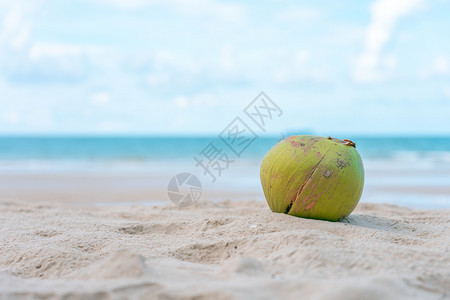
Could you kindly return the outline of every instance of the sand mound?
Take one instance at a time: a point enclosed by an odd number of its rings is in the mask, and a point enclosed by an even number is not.
[[[225,277],[231,277],[236,274],[241,274],[251,276],[258,276],[265,275],[264,267],[262,263],[257,259],[253,257],[243,256],[225,263],[222,268],[222,271]]]
[[[97,279],[108,279],[131,278],[139,278],[149,274],[151,272],[150,268],[146,265],[144,256],[136,254],[131,251],[126,249],[122,249],[109,255],[105,258],[69,276],[69,277],[73,278],[86,280]]]
[[[271,213],[263,203],[253,201],[209,203],[183,209],[172,206],[97,207],[31,204],[8,201],[0,204],[0,246],[0,298],[94,298],[105,299],[127,297],[134,298],[233,299],[266,298],[295,298],[299,295],[312,299],[438,299],[450,296],[449,211],[415,211],[397,206],[370,204],[360,204],[353,215],[338,223],[305,219]]]

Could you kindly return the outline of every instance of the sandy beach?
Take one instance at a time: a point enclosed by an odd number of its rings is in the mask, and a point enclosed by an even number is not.
[[[450,0],[294,1],[249,1],[215,0],[183,1],[103,0],[88,1],[0,0],[0,300],[123,300],[127,299],[198,300],[310,299],[315,300],[450,300],[450,38]]]
[[[260,201],[226,201],[218,202],[202,201],[194,207],[180,208],[170,204],[160,205],[102,206],[73,204],[47,201],[33,202],[2,200],[0,204],[0,299],[153,299],[426,299],[449,299],[450,292],[449,210],[415,210],[391,205],[360,203],[354,213],[342,222],[336,223],[298,218],[270,212],[266,204]]]

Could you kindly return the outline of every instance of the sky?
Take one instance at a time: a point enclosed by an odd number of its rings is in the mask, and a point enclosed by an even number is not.
[[[0,0],[0,135],[43,134],[218,134],[263,90],[283,111],[283,115],[267,125],[267,133],[293,132],[305,130],[319,134],[398,135],[450,135],[450,0],[302,1],[247,1],[243,2],[210,0],[122,0],[12,1]]]

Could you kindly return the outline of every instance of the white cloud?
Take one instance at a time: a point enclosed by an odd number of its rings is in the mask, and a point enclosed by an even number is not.
[[[174,103],[177,108],[186,108],[189,104],[189,103],[188,99],[184,96],[177,96],[179,97],[175,98]]]
[[[449,60],[446,56],[442,55],[436,55],[431,63],[422,70],[419,74],[419,78],[426,79],[436,75],[446,75],[450,74],[450,64]]]
[[[238,70],[238,66],[237,62],[234,57],[233,48],[230,46],[225,46],[220,50],[218,62],[219,66],[218,66],[222,73],[222,74],[227,75],[235,75]]]
[[[178,70],[192,74],[196,74],[200,72],[201,68],[202,68],[198,61],[199,59],[192,56],[186,53],[182,52],[176,52],[168,50],[156,50],[155,52],[151,53],[149,59],[153,63],[155,70],[168,70],[166,69],[174,70]]]
[[[106,92],[99,92],[91,95],[91,102],[95,104],[103,105],[109,103],[111,99],[110,94]]]
[[[318,18],[318,17],[322,15],[322,11],[319,10],[315,8],[309,7],[293,7],[281,12],[276,15],[276,19],[283,22],[297,22],[301,23],[305,22],[309,22]]]
[[[170,82],[176,84],[188,83],[190,84],[195,81],[198,75],[202,74],[206,66],[204,57],[200,57],[190,54],[186,51],[184,52],[162,49],[157,49],[152,51],[145,51],[133,56],[128,64],[129,68],[134,72],[143,78],[148,85],[152,87],[158,87],[166,84]]]
[[[99,2],[101,2],[105,4],[108,4],[116,6],[123,8],[134,9],[140,8],[144,6],[145,6],[147,1],[143,0],[99,0]]]
[[[101,132],[105,133],[116,132],[114,133],[120,132],[124,130],[124,128],[127,128],[126,124],[122,123],[123,122],[107,121],[102,121],[98,126],[98,130]]]
[[[41,8],[43,1],[14,1],[9,5],[0,5],[5,12],[3,18],[0,22],[0,59],[1,71],[5,77],[12,81],[23,82],[57,80],[78,80],[82,78],[86,72],[87,62],[95,60],[88,57],[95,55],[99,56],[100,50],[90,46],[70,45],[59,43],[51,43],[35,41],[36,37],[33,38],[33,24],[36,16],[36,12]]]
[[[14,4],[9,9],[7,13],[2,22],[0,32],[0,45],[5,46],[12,50],[19,50],[24,48],[28,42],[30,38],[31,33],[32,17],[34,10],[34,6],[28,7],[24,5]]]
[[[80,55],[85,50],[81,46],[77,45],[71,45],[51,43],[42,43],[38,42],[30,46],[29,55],[31,59],[40,59],[46,57],[54,57],[75,56]]]
[[[371,22],[366,32],[365,39],[365,50],[357,60],[354,74],[354,78],[358,81],[367,82],[376,81],[382,79],[393,70],[392,58],[388,58],[382,57],[382,50],[386,43],[391,39],[396,23],[402,18],[410,14],[419,8],[422,4],[424,0],[379,0],[371,5]]]
[[[182,0],[96,0],[102,3],[115,6],[126,9],[138,9],[151,6],[160,6],[168,8],[183,15],[196,17],[200,16],[204,16],[223,19],[229,21],[237,21],[245,19],[245,8],[241,5],[233,3],[228,3],[215,0],[192,0],[188,1]]]
[[[364,37],[365,32],[364,27],[358,25],[352,24],[342,23],[338,23],[333,26],[328,34],[320,39],[326,44],[330,44],[334,46],[342,46],[347,47],[354,44],[359,43]]]
[[[215,96],[212,95],[208,93],[201,93],[194,96],[193,96],[191,100],[193,104],[199,107],[210,106],[215,106],[217,103]]]
[[[12,125],[20,123],[21,118],[19,114],[16,112],[7,112],[2,115],[2,118],[1,118],[4,123]]]
[[[433,65],[434,69],[435,72],[439,74],[448,74],[450,70],[450,66],[448,61],[445,57],[441,56],[437,56],[439,57],[436,57]]]
[[[147,77],[147,81],[149,85],[154,86],[156,86],[164,84],[169,82],[170,78],[169,74],[163,73],[161,74],[151,74]]]
[[[179,96],[174,99],[173,103],[177,109],[178,108],[183,109],[188,107],[189,106],[197,107],[198,108],[216,106],[217,102],[216,98],[212,95],[208,93],[201,93],[199,94],[193,95],[189,97],[185,96]]]
[[[101,63],[105,58],[107,50],[101,47],[71,44],[39,42],[30,42],[22,51],[11,51],[5,58],[3,65],[3,71],[10,80],[18,82],[67,81],[78,81],[84,79],[88,73],[90,67],[94,64],[101,68]]]
[[[439,55],[434,58],[434,60],[429,69],[429,75],[435,75],[433,74],[442,75],[446,75],[450,73],[450,65],[449,60],[445,57],[441,55]]]
[[[275,64],[275,69],[273,75],[273,79],[278,83],[287,83],[301,80],[310,79],[317,81],[322,81],[327,79],[326,73],[316,68],[311,67],[310,62],[312,61],[311,56],[309,51],[305,50],[299,50],[289,54],[284,54],[281,56],[282,58],[280,63]]]
[[[443,88],[443,92],[445,97],[450,99],[450,86],[445,87]]]

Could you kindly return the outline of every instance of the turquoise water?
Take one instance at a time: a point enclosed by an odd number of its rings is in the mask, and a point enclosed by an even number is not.
[[[259,164],[266,153],[281,137],[257,137],[238,157],[219,137],[38,137],[1,137],[0,142],[0,174],[17,173],[45,173],[98,172],[103,174],[118,173],[144,173],[160,179],[147,183],[164,191],[167,187],[167,182],[173,175],[183,172],[193,173],[200,179],[205,190],[235,190],[256,192],[263,199],[259,178]],[[389,203],[418,208],[450,208],[450,137],[348,137],[358,144],[356,146],[363,159],[366,175],[364,193],[361,201]],[[226,153],[232,162],[214,182],[195,162],[194,157],[200,157],[200,153],[212,142],[222,153]]]
[[[0,137],[0,161],[9,160],[115,160],[127,159],[148,160],[175,159],[186,159],[191,158],[199,153],[212,141],[232,157],[233,153],[218,137]],[[411,157],[431,159],[450,162],[450,137],[401,137],[397,138],[375,137],[351,137],[357,144],[357,148],[362,157],[370,159],[391,159],[402,155]],[[242,153],[242,158],[260,159],[281,137],[259,137]]]

